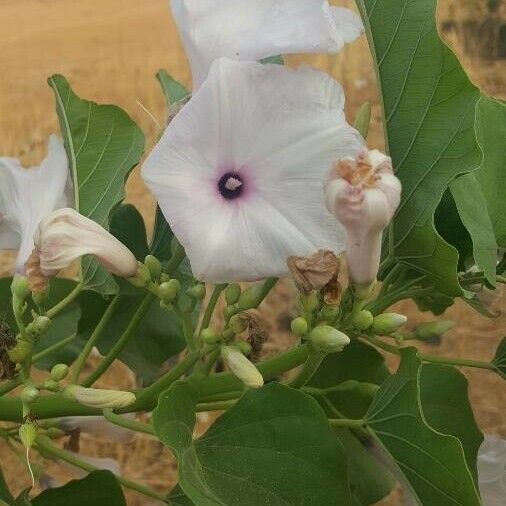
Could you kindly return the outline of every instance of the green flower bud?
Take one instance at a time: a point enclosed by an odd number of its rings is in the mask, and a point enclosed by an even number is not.
[[[61,364],[56,364],[51,370],[50,375],[51,379],[57,382],[58,382],[66,378],[69,372],[69,367],[65,364],[59,363]]]
[[[364,331],[368,329],[373,325],[374,321],[374,316],[370,311],[366,310],[361,310],[355,317],[353,321],[353,325],[358,329]]]
[[[350,343],[350,339],[347,335],[331,326],[325,325],[321,325],[314,328],[310,335],[311,343],[316,350],[325,353],[335,353],[343,351],[344,347]]]
[[[235,315],[240,311],[239,307],[235,306],[228,306],[224,308],[223,313],[224,320],[227,322]]]
[[[76,385],[71,385],[65,388],[64,393],[67,397],[85,405],[102,409],[105,408],[121,408],[126,407],[134,403],[137,397],[132,392],[112,390],[107,390],[91,388],[87,388]]]
[[[245,357],[237,347],[233,346],[223,346],[221,350],[222,357],[224,361],[228,366],[234,375],[244,382],[249,388],[259,388],[263,386],[264,382],[263,377],[253,363]]]
[[[16,345],[10,350],[8,352],[9,357],[12,362],[17,363],[21,363],[25,361],[29,356],[31,352],[32,346],[30,343],[24,340],[18,340]]]
[[[225,299],[228,305],[232,305],[238,302],[239,299],[241,295],[241,289],[240,285],[236,283],[232,283],[226,288],[225,293]]]
[[[310,312],[314,312],[319,306],[320,302],[317,293],[313,291],[307,294],[300,295],[300,303],[304,311]]]
[[[43,386],[46,390],[54,392],[58,392],[60,389],[58,382],[53,379],[49,378],[44,381]]]
[[[161,263],[157,258],[152,255],[146,255],[144,262],[145,266],[147,267],[150,273],[151,279],[155,281],[159,280],[162,272],[162,267]]]
[[[235,339],[235,333],[232,329],[228,328],[229,329],[224,330],[221,335],[221,340],[224,342],[228,342],[234,339]]]
[[[21,442],[26,449],[31,448],[33,445],[37,436],[37,430],[35,425],[30,422],[26,422],[21,425],[18,432]]]
[[[198,301],[204,299],[206,294],[206,288],[204,284],[200,283],[199,283],[191,287],[187,292],[187,294],[192,298]]]
[[[241,318],[241,316],[237,314],[230,316],[229,324],[229,328],[233,330],[235,334],[239,334],[243,332],[247,329],[247,323],[244,318]]]
[[[162,283],[158,288],[158,294],[160,298],[164,303],[169,304],[173,302],[176,298],[181,286],[179,281],[176,279],[172,279]]]
[[[309,331],[309,327],[308,323],[306,319],[302,317],[294,318],[291,322],[291,330],[293,334],[299,337],[303,337],[303,336],[307,335],[308,331]]]
[[[26,328],[26,332],[33,338],[38,338],[42,335],[48,331],[51,325],[51,319],[46,316],[36,316],[33,322],[29,324]]]
[[[30,293],[27,277],[19,275],[15,275],[12,281],[11,286],[11,291],[12,295],[16,297],[21,301],[25,301]]]
[[[181,311],[185,313],[190,313],[194,309],[196,301],[190,297],[186,295],[184,295],[178,298],[178,306]]]
[[[151,279],[151,274],[149,268],[145,264],[139,263],[136,275],[128,279],[131,284],[139,288],[143,288],[149,286]]]
[[[261,296],[263,292],[263,288],[262,284],[257,284],[249,287],[240,294],[238,301],[239,310],[244,311],[258,307],[258,306],[261,301]]]
[[[330,321],[333,322],[339,317],[340,313],[341,310],[339,305],[337,304],[332,304],[330,305],[324,305],[324,306],[321,311],[321,314],[324,320]]]
[[[383,335],[392,333],[407,322],[407,317],[403,315],[395,313],[384,313],[375,317],[373,323],[372,330],[377,334]]]
[[[27,403],[28,404],[34,401],[39,397],[40,391],[36,388],[32,386],[27,386],[22,390],[21,395],[21,399],[23,403]]]
[[[376,395],[380,387],[378,385],[371,383],[359,383],[358,388],[357,390],[359,394],[365,397],[374,398]]]
[[[455,322],[448,320],[441,320],[432,322],[424,323],[417,326],[415,330],[415,337],[420,340],[425,341],[431,341],[439,338],[445,333],[450,330],[455,326]]]
[[[215,344],[220,341],[221,337],[221,335],[213,329],[208,327],[208,328],[203,329],[200,334],[200,336],[203,342],[207,344],[211,345]]]
[[[246,341],[240,340],[236,340],[233,345],[236,346],[243,355],[248,356],[252,353],[252,346]]]

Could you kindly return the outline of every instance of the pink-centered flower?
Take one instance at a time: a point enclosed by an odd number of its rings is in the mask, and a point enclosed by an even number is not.
[[[49,136],[47,156],[40,165],[25,169],[17,159],[6,157],[0,157],[0,250],[18,250],[15,266],[16,272],[23,273],[25,263],[33,249],[33,235],[39,223],[43,218],[56,209],[69,206],[71,199],[71,187],[68,161],[63,141],[54,135]]]
[[[400,202],[401,184],[393,173],[391,159],[376,150],[364,150],[356,159],[350,158],[340,159],[330,173],[325,184],[325,197],[328,210],[334,214],[346,230],[346,253],[350,277],[356,284],[367,286],[375,280],[378,273],[381,252],[382,234],[392,219]]]
[[[321,188],[322,181],[333,159],[357,155],[363,144],[360,134],[346,123],[343,111],[344,95],[341,86],[324,73],[307,68],[296,71],[283,66],[220,59],[213,64],[208,79],[167,128],[161,139],[144,164],[142,175],[148,186],[155,195],[165,216],[189,257],[194,274],[198,279],[218,283],[236,280],[255,280],[273,276],[285,276],[288,272],[286,261],[290,255],[308,256],[322,249],[342,252],[344,245],[344,230],[336,227],[331,215],[326,210]]]
[[[224,56],[239,60],[257,60],[280,54],[307,53],[338,53],[346,43],[351,42],[363,33],[363,26],[359,16],[350,9],[330,6],[327,0],[171,0],[172,11],[182,37],[192,70],[195,91],[205,79],[214,60]]]

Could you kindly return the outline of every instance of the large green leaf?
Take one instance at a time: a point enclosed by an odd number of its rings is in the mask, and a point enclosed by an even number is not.
[[[110,228],[110,232],[132,251],[139,262],[144,260],[149,251],[146,236],[146,228],[142,216],[135,206],[128,204],[122,204],[115,209],[111,217]]]
[[[83,479],[70,481],[65,486],[46,490],[32,500],[32,506],[87,506],[91,505],[96,506],[126,506],[126,502],[120,485],[117,479],[111,472],[101,470],[92,472]]]
[[[204,436],[195,441],[192,440],[198,392],[186,383],[178,382],[161,395],[153,417],[155,432],[161,440],[176,453],[179,467],[179,484],[186,495],[198,506],[214,505],[247,506],[267,504],[275,506],[322,504],[344,506],[351,505],[345,455],[342,446],[329,426],[322,410],[309,396],[273,382],[260,389],[247,392],[242,399],[211,426]]]
[[[121,201],[125,196],[124,181],[132,169],[139,161],[144,148],[144,135],[130,117],[121,109],[113,105],[102,105],[80,98],[74,93],[66,79],[60,75],[54,75],[47,81],[55,93],[56,107],[73,178],[75,208],[81,213],[108,229],[110,213]],[[81,264],[81,276],[85,288],[107,294],[118,292],[113,278],[94,259],[84,258]]]
[[[400,261],[429,276],[437,289],[454,297],[462,294],[456,275],[458,256],[456,250],[443,241],[435,230],[433,222],[434,212],[446,188],[455,177],[477,168],[481,160],[481,153],[474,134],[475,107],[480,92],[472,85],[455,56],[439,37],[435,20],[436,0],[358,0],[358,5],[365,23],[377,70],[384,111],[386,137],[396,172],[403,184],[402,200],[385,241],[387,262]]]
[[[477,175],[478,179],[482,186],[484,196],[487,202],[489,212],[496,236],[497,243],[501,247],[506,247],[506,200],[504,196],[504,189],[506,185],[506,104],[502,101],[482,96],[478,102],[476,118],[476,131],[479,143],[484,153],[484,158],[482,168]]]
[[[461,385],[453,383],[454,379],[441,369],[428,369],[424,371],[413,347],[402,351],[401,364],[396,374],[384,382],[366,416],[368,423],[376,438],[395,461],[409,483],[412,493],[420,505],[458,506],[477,506],[481,504],[466,457],[473,455],[476,442],[475,423],[469,411],[466,396],[462,394]],[[442,398],[426,390],[434,387],[434,379],[430,374],[435,374],[439,380],[443,374],[451,386],[436,385],[437,387],[458,395],[450,402],[446,397]],[[440,408],[446,411],[446,417],[455,409],[461,409],[457,421],[443,420],[432,404],[436,399]],[[463,438],[464,442],[459,441],[456,435]],[[459,428],[458,424],[467,424]],[[427,405],[426,413],[423,405]]]

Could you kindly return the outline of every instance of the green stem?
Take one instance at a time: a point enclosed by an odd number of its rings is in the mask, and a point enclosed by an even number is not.
[[[70,383],[78,383],[79,376],[87,360],[98,340],[102,336],[114,313],[120,301],[120,296],[117,294],[107,308],[95,329],[89,338],[81,351],[72,368],[72,372],[70,378]]]
[[[23,381],[20,377],[15,379],[7,381],[1,385],[0,386],[0,396],[2,396],[10,392],[23,383]]]
[[[33,362],[35,363],[43,359],[64,347],[71,342],[76,339],[77,335],[76,333],[71,335],[46,348],[38,353],[33,355]]]
[[[288,383],[290,387],[295,388],[300,388],[305,386],[310,380],[316,372],[319,367],[326,356],[326,354],[313,349],[312,349],[309,354],[303,366],[296,376]]]
[[[65,309],[69,305],[79,296],[82,291],[82,287],[79,283],[68,295],[54,306],[47,311],[46,315],[52,319]]]
[[[215,308],[221,294],[226,288],[228,284],[220,284],[215,286],[212,293],[207,305],[202,321],[200,328],[201,330],[209,327]]]
[[[89,387],[101,377],[127,345],[147,313],[154,299],[154,294],[148,293],[144,298],[142,302],[134,314],[128,326],[122,335],[92,373],[82,382],[82,386]]]
[[[329,424],[333,427],[353,429],[364,429],[366,426],[366,421],[362,419],[354,420],[356,419],[347,419],[328,419]]]
[[[381,314],[387,309],[398,302],[408,299],[418,297],[422,295],[428,294],[432,293],[433,289],[431,286],[426,288],[418,288],[410,290],[398,290],[387,295],[382,298],[375,301],[368,305],[368,309],[375,315]]]
[[[191,313],[183,312],[176,310],[181,322],[183,330],[183,334],[187,344],[189,350],[193,352],[198,349],[198,343],[196,338],[194,334],[194,328]]]
[[[206,377],[210,374],[214,367],[216,362],[220,356],[220,348],[217,348],[217,349],[210,353],[208,358],[204,365],[203,366],[201,371]]]
[[[124,417],[114,413],[112,409],[104,409],[103,412],[104,418],[113,424],[130,430],[147,434],[154,435],[154,431],[152,426],[150,424]]]
[[[48,437],[44,436],[38,436],[36,442],[36,448],[42,451],[43,454],[49,455],[55,458],[66,462],[85,471],[90,472],[98,470],[96,467],[80,459],[76,454],[60,448],[54,445]],[[118,481],[125,487],[138,492],[146,496],[165,502],[166,498],[164,494],[160,494],[150,487],[122,477],[121,476],[117,476]]]

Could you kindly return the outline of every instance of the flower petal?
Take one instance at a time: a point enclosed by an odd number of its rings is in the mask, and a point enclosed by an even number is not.
[[[296,70],[281,66],[221,59],[215,62],[205,83],[172,122],[144,164],[142,174],[148,186],[157,198],[164,214],[189,257],[195,277],[212,282],[260,279],[271,276],[283,276],[287,274],[286,258],[293,255],[308,256],[321,248],[341,252],[344,246],[344,233],[325,208],[322,187],[323,178],[335,159],[344,156],[355,156],[362,148],[363,138],[345,122],[343,111],[344,99],[340,85],[323,73],[308,69]],[[236,173],[244,183],[243,192],[238,199],[226,200],[218,190],[219,177],[228,172]]]
[[[341,50],[345,43],[353,41],[363,32],[362,22],[356,13],[348,9],[330,6],[328,1],[320,0],[171,0],[172,11],[181,34],[192,69],[195,91],[205,79],[213,61],[221,57],[226,57],[242,60],[256,60],[279,54],[308,53],[335,53]]]

